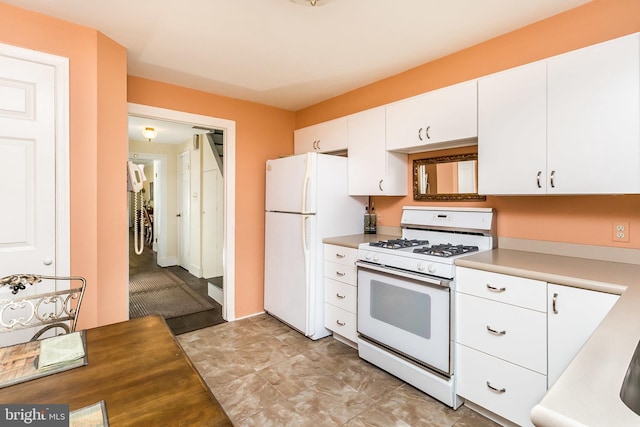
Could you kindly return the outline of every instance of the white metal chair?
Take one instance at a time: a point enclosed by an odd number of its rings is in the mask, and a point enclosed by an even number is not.
[[[0,334],[30,328],[43,326],[31,339],[31,341],[38,340],[46,331],[60,329],[65,333],[74,332],[86,285],[86,279],[78,276],[66,277],[26,274],[16,274],[0,278],[0,288],[7,287],[15,297],[10,298],[0,297]],[[70,282],[69,288],[50,292],[26,294],[25,290],[29,287],[38,286],[44,280],[51,280],[56,283],[63,282]],[[71,285],[79,282],[79,287],[71,287]],[[18,295],[22,290],[23,296]]]

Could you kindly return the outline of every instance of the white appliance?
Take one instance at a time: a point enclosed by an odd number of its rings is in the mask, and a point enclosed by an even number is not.
[[[264,306],[266,311],[314,340],[332,334],[324,326],[323,245],[322,238],[342,235],[359,234],[363,233],[363,214],[365,210],[366,199],[347,196],[347,157],[310,153],[298,155],[266,161]]]
[[[455,327],[451,322],[455,308],[451,292],[455,289],[455,259],[478,252],[493,249],[497,243],[494,211],[489,208],[456,208],[404,207],[401,222],[403,238],[362,244],[358,248],[358,348],[360,357],[384,369],[455,409],[463,402],[456,396],[453,347]]]

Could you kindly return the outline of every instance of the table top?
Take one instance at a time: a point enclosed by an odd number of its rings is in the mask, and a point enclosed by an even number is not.
[[[110,427],[147,425],[232,426],[231,422],[190,361],[167,326],[163,318],[158,316],[150,316],[86,330],[88,365],[0,389],[0,401],[4,404],[69,404],[71,411],[105,400]]]

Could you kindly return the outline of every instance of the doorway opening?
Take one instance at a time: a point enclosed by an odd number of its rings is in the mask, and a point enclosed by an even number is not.
[[[192,133],[172,148],[155,141],[144,141],[142,136],[137,137],[138,142],[132,142],[132,132],[141,132],[130,127],[129,157],[138,162],[145,162],[152,173],[152,185],[146,197],[147,202],[152,201],[151,208],[153,213],[152,238],[148,245],[149,255],[155,258],[151,263],[174,271],[175,275],[189,274],[192,279],[207,281],[207,295],[222,304],[222,319],[229,321],[235,319],[235,264],[233,235],[235,226],[235,122],[227,120],[129,103],[129,116],[142,121],[159,121],[181,126]],[[225,160],[219,163],[218,177],[214,168],[206,165],[206,159],[216,147],[208,142],[207,134],[217,134],[222,141],[219,156]],[[190,208],[190,213],[184,211],[179,200],[178,187],[182,189],[184,205]],[[188,239],[178,238],[178,228],[189,232]],[[181,217],[188,214],[189,226],[181,227]],[[219,240],[218,246],[207,237],[212,231]],[[158,141],[161,137],[161,130],[156,128]],[[210,260],[212,253],[216,254],[217,261]],[[213,277],[206,277],[213,271],[217,274]],[[132,262],[137,265],[139,261],[130,261],[130,272]],[[211,264],[221,267],[212,269]],[[218,186],[212,189],[212,183]]]

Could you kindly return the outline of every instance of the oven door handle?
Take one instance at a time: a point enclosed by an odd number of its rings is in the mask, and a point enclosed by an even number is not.
[[[450,288],[450,281],[445,279],[440,279],[433,277],[429,277],[410,273],[403,270],[398,269],[384,266],[380,266],[376,264],[372,264],[361,261],[358,261],[355,263],[358,268],[366,269],[382,273],[391,274],[422,282],[433,285],[445,288]]]

